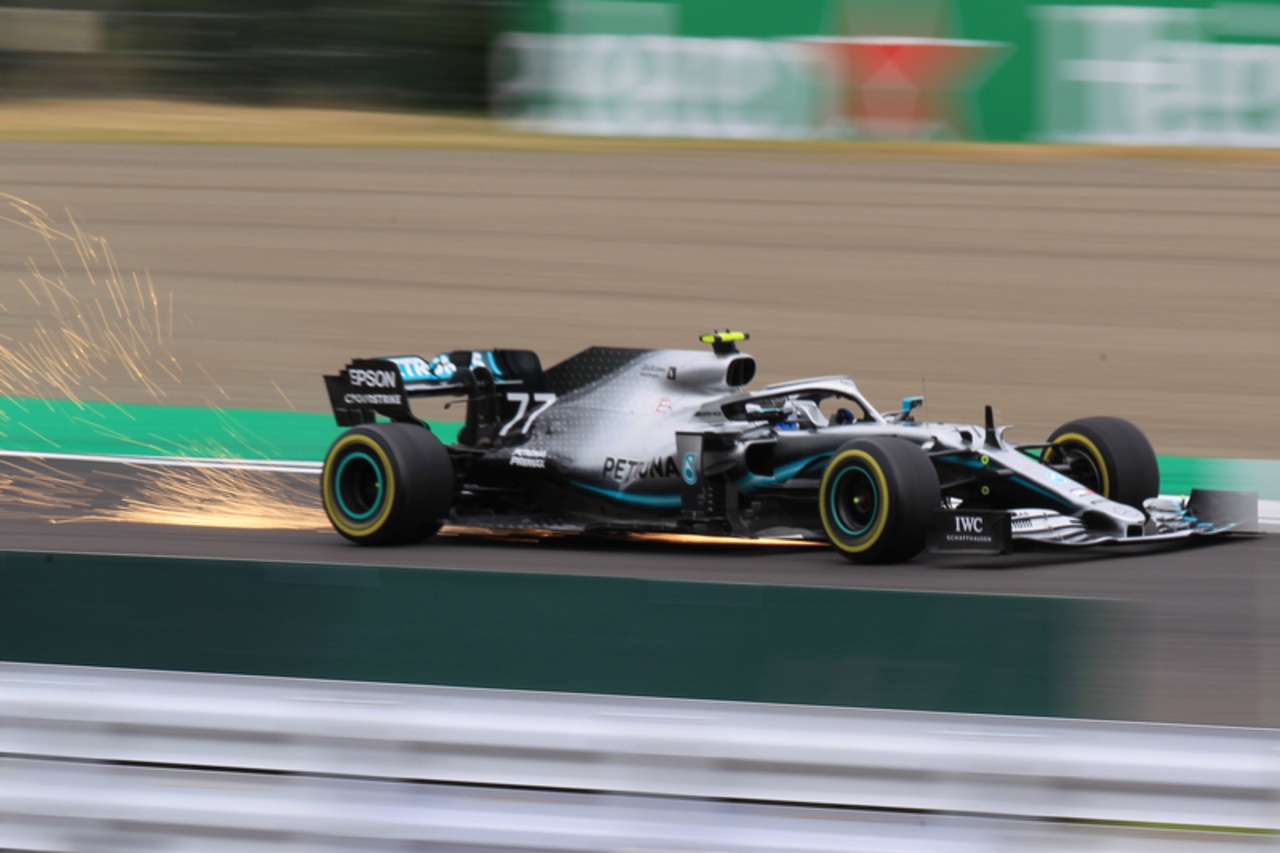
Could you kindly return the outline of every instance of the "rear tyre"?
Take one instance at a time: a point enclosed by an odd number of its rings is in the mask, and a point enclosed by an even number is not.
[[[835,452],[824,473],[819,492],[819,508],[825,532],[831,544],[848,559],[856,563],[879,564],[904,562],[924,550],[933,513],[941,504],[939,480],[933,464],[918,446],[906,440],[888,437],[871,437],[848,442]]]
[[[1149,441],[1139,428],[1125,420],[1113,417],[1089,417],[1067,423],[1053,432],[1048,440],[1050,445],[1042,456],[1042,462],[1053,466],[1065,475],[1111,500],[1141,509],[1144,500],[1159,493],[1159,471],[1155,453]]]
[[[410,424],[386,423],[358,426],[343,433],[331,447],[325,459],[321,488],[324,508],[336,531],[346,538],[361,545],[391,545],[418,542],[438,532],[454,503],[454,470],[448,451],[437,437],[425,428]]]

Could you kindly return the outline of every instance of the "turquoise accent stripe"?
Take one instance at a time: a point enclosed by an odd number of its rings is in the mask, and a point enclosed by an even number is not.
[[[682,504],[680,495],[666,496],[636,495],[595,487],[573,481],[572,485],[577,487],[617,501],[643,506],[671,508],[677,508]]]
[[[806,467],[816,461],[831,457],[831,452],[808,457],[793,463],[788,464],[776,469],[774,475],[766,477],[748,473],[734,482],[740,491],[748,494],[760,487],[783,482],[793,477]]]
[[[495,357],[491,351],[484,351],[484,357],[485,361],[492,374],[495,379],[499,379],[503,378],[503,373],[496,363]]]
[[[1026,478],[1019,475],[1014,475],[1011,479],[1017,482],[1024,487],[1041,494],[1056,502],[1068,507],[1075,506],[1068,500],[1037,485]]]

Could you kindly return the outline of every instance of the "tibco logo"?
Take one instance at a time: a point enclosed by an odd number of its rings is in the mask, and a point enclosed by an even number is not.
[[[397,374],[393,371],[350,368],[348,372],[348,379],[353,386],[360,387],[391,388],[395,387]]]

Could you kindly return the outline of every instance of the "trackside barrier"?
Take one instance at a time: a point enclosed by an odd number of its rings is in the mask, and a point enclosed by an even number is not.
[[[548,691],[1055,716],[1092,716],[1081,681],[1097,668],[1089,650],[1121,604],[1064,599],[835,589],[473,571],[41,553],[0,552],[0,661]]]
[[[1280,731],[543,693],[12,664],[0,665],[0,847],[59,849],[89,831],[144,834],[157,828],[205,837],[204,849],[227,849],[227,832],[251,848],[296,832],[313,849],[388,843],[521,844],[548,849],[615,849],[628,840],[673,849],[936,849],[965,850],[1016,849],[1030,849],[1025,819],[1060,821],[1101,834],[1130,831],[1113,823],[1203,828],[1152,844],[1162,831],[1149,826],[1122,848],[1183,850],[1188,839],[1230,841],[1236,849],[1265,849],[1279,829]],[[849,845],[852,837],[886,831],[895,821],[906,828],[893,839]],[[848,808],[907,811],[910,816],[818,811]],[[951,828],[929,836],[925,826]]]
[[[772,805],[645,796],[585,794],[413,783],[57,763],[0,759],[0,841],[7,851],[198,851],[202,853],[404,853],[405,849],[441,853],[512,853],[518,851],[591,851],[626,853],[1021,853],[1044,850],[1048,853],[1221,853],[1270,853],[1276,848],[1271,835],[998,818]]]
[[[966,818],[875,814],[873,819],[838,810],[702,802],[619,795],[568,794],[396,782],[0,760],[0,842],[7,851],[198,851],[202,853],[364,853],[413,851],[499,853],[518,851],[706,851],[710,853],[835,853],[893,851],[964,853],[1031,850],[1062,832],[1047,832],[1044,824]],[[1189,853],[1200,848],[1156,846],[1149,838],[1145,846],[1125,853]]]

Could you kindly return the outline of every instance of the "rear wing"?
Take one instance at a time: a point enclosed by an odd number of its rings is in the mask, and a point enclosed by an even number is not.
[[[398,422],[421,424],[409,406],[409,398],[445,396],[465,397],[468,402],[466,424],[459,435],[459,444],[478,445],[507,434],[502,425],[513,423],[527,408],[531,395],[545,396],[546,384],[539,358],[534,352],[519,350],[459,350],[426,360],[418,356],[401,356],[354,360],[337,375],[324,377],[337,426],[346,427],[375,422],[377,414]]]

